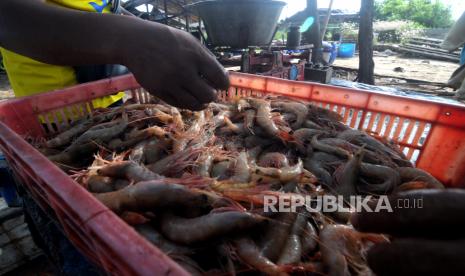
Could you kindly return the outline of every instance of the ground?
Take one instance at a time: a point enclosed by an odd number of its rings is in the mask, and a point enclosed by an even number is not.
[[[445,87],[445,85],[453,73],[459,66],[459,64],[450,62],[438,61],[426,59],[409,58],[390,53],[388,54],[375,52],[374,58],[375,64],[376,85],[395,87],[423,92],[436,94],[442,96],[450,97],[454,94],[452,89]],[[351,80],[356,78],[356,71],[359,65],[358,55],[352,58],[337,58],[334,64],[337,73],[335,77]],[[340,72],[343,67],[345,72]]]
[[[440,83],[446,83],[452,74],[459,66],[457,63],[430,60],[426,59],[408,58],[397,56],[374,56],[375,66],[375,74],[388,77],[401,78],[405,78]],[[359,64],[358,55],[357,57],[346,59],[340,58],[336,59],[334,65],[340,67],[345,67],[354,69],[358,68]],[[401,68],[396,71],[395,68]]]

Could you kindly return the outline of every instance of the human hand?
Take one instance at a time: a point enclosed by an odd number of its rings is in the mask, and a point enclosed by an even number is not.
[[[194,110],[201,110],[209,103],[216,100],[216,89],[227,89],[229,85],[228,73],[219,63],[216,59],[197,39],[187,32],[156,23],[145,21],[134,28],[128,29],[131,33],[129,42],[124,53],[124,62],[141,85],[152,94],[172,105],[182,108]]]
[[[399,194],[388,198],[394,212],[360,213],[351,218],[351,222],[357,230],[364,232],[382,233],[392,235],[392,242],[374,245],[368,252],[367,256],[369,265],[376,275],[462,275],[465,270],[465,190],[425,190]],[[398,208],[407,205],[415,204],[417,208]]]

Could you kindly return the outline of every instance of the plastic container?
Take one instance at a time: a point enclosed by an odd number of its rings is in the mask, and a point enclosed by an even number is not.
[[[355,43],[341,43],[339,46],[338,53],[338,57],[345,58],[349,58],[353,57],[355,53],[356,45]]]
[[[41,118],[48,126],[56,122],[59,132],[66,128],[67,120],[57,120],[74,113],[84,116],[92,110],[91,100],[106,95],[125,90],[131,91],[131,96],[140,102],[147,102],[149,97],[139,86],[131,74],[43,94],[0,103],[0,147],[14,172],[18,176],[39,205],[59,221],[68,237],[86,256],[111,274],[120,275],[188,275],[176,263],[144,239],[112,212],[100,203],[88,192],[36,150],[29,142],[45,136]],[[311,83],[301,82],[231,72],[231,89],[220,92],[220,99],[226,100],[249,96],[259,96],[272,93],[308,100],[340,113],[346,123],[355,128],[365,130],[379,137],[393,137],[401,146],[408,157],[417,162],[418,167],[427,170],[447,185],[453,187],[465,187],[465,106],[440,103],[383,94],[379,92],[351,89]]]

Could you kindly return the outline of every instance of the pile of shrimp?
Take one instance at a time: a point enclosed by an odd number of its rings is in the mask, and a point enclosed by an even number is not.
[[[243,98],[230,103],[211,103],[205,110],[198,112],[177,109],[162,103],[144,104],[126,104],[120,107],[96,110],[92,116],[72,123],[72,127],[37,146],[44,154],[148,240],[168,255],[192,275],[206,274],[211,275],[261,274],[278,275],[300,274],[331,275],[371,275],[364,253],[374,243],[386,241],[386,236],[360,233],[353,229],[349,222],[350,213],[338,212],[326,213],[309,211],[305,208],[297,208],[295,212],[277,213],[264,211],[264,196],[303,195],[341,195],[345,198],[356,195],[385,195],[413,189],[443,188],[442,184],[427,173],[413,167],[394,143],[378,140],[363,132],[352,129],[342,123],[339,114],[308,103],[279,97]]]

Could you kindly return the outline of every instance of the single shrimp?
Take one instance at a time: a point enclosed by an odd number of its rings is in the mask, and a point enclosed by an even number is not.
[[[166,213],[161,214],[159,221],[160,225],[160,230],[163,235],[169,239],[180,244],[189,245],[214,239],[220,237],[247,231],[259,225],[266,220],[260,216],[245,212],[241,212],[231,211],[232,212],[214,213],[194,218],[184,218]]]
[[[90,129],[94,124],[94,122],[90,120],[89,120],[82,123],[78,124],[63,132],[59,134],[55,137],[52,139],[47,141],[46,144],[47,147],[52,148],[60,147],[70,143],[74,137],[80,135]]]
[[[254,188],[257,184],[253,182],[244,183],[240,183],[228,180],[224,180],[226,181],[214,181],[210,186],[214,191],[219,192],[223,192],[229,190],[242,190]]]
[[[254,130],[254,126],[256,114],[256,110],[252,109],[248,109],[244,111],[244,127],[247,131],[249,135],[253,135],[254,133],[253,128]]]
[[[351,154],[350,152],[344,149],[337,147],[329,145],[320,141],[319,140],[320,134],[315,134],[312,139],[311,144],[313,148],[327,153],[332,154],[343,157],[344,158],[348,158],[352,155]]]
[[[400,185],[393,191],[393,194],[399,193],[401,192],[415,190],[431,189],[435,189],[437,188],[433,186],[426,182],[420,181],[414,181],[410,182],[407,182]]]
[[[396,169],[399,173],[401,178],[402,183],[412,181],[422,181],[428,183],[430,187],[433,187],[437,189],[444,189],[444,185],[433,176],[430,174],[426,172],[419,169],[407,167],[401,167]]]
[[[210,176],[211,174],[211,177],[215,178],[219,180],[223,180],[227,178],[230,165],[230,161],[222,161],[212,165]]]
[[[308,219],[306,215],[302,213],[298,213],[296,218],[291,228],[289,235],[280,255],[277,262],[278,265],[287,264],[296,264],[300,262],[303,252],[301,237],[302,233],[306,226]]]
[[[295,114],[296,118],[294,123],[291,124],[292,129],[296,130],[300,128],[304,122],[307,116],[308,112],[308,107],[305,105],[301,103],[297,102],[272,102],[271,106],[274,108],[278,108],[285,112]]]
[[[126,113],[123,113],[123,118],[120,120],[108,123],[95,126],[91,128],[84,133],[75,140],[72,145],[75,144],[82,144],[93,141],[97,143],[103,143],[108,142],[115,137],[118,136],[124,132],[128,126],[128,118]]]
[[[143,163],[145,162],[144,155],[144,149],[149,142],[150,141],[142,141],[137,144],[134,147],[131,151],[129,155],[129,160],[133,161],[138,164]]]
[[[346,164],[340,166],[336,171],[333,176],[333,183],[332,187],[338,195],[342,195],[346,199],[357,194],[357,185],[361,163],[363,158],[364,152],[362,147],[353,157],[352,156]]]
[[[151,164],[155,163],[161,159],[167,151],[167,150],[171,144],[172,141],[167,139],[152,139],[144,146],[143,151],[143,157],[142,157],[146,164]]]
[[[276,152],[270,152],[262,155],[260,157],[257,164],[262,167],[272,167],[276,168],[289,167],[289,162],[287,158],[284,154]]]
[[[136,182],[160,179],[163,177],[151,171],[144,166],[131,161],[120,161],[122,162],[117,162],[103,167],[97,170],[97,173],[100,175],[119,178],[124,178],[128,180]]]
[[[266,275],[279,276],[283,276],[288,275],[284,270],[267,258],[261,253],[259,249],[256,245],[251,239],[245,238],[237,239],[233,242],[237,255],[243,262],[257,270],[266,274]]]
[[[280,169],[274,168],[266,168],[262,167],[256,166],[255,174],[261,174],[277,178],[281,181],[283,182],[287,182],[295,180],[302,176],[303,170],[303,163],[301,159],[299,159],[297,163],[295,165],[281,168]]]
[[[344,225],[331,225],[329,224],[324,227],[320,234],[320,248],[322,260],[328,271],[328,275],[332,276],[351,275],[350,270],[354,270],[357,275],[364,275],[369,274],[370,271],[367,265],[364,253],[366,251],[367,241],[374,242],[384,242],[388,240],[382,235],[360,233],[356,231],[351,227]]]
[[[278,261],[283,249],[287,242],[294,223],[297,217],[297,213],[286,212],[288,213],[278,213],[277,217],[269,222],[269,225],[264,233],[263,233],[261,245],[261,253],[266,257],[272,261]]]
[[[62,152],[56,155],[48,156],[48,159],[56,164],[65,170],[67,170],[71,167],[78,168],[84,166],[90,162],[92,162],[93,156],[92,156],[98,149],[98,145],[93,142],[88,142],[81,144],[72,144]]]
[[[187,149],[170,155],[154,163],[147,165],[148,169],[155,173],[165,175],[167,174],[176,175],[184,171],[185,168],[193,164],[194,160],[198,158],[202,151],[202,149],[200,148],[193,149],[188,147]]]
[[[174,210],[177,208],[195,209],[202,208],[207,204],[207,197],[203,194],[194,191],[184,186],[176,184],[162,184],[158,181],[148,181],[144,182],[139,182],[133,185],[128,186],[120,190],[108,193],[94,194],[96,198],[111,210],[118,214],[128,211],[137,212],[151,212],[157,210]]]
[[[224,135],[231,133],[238,135],[245,136],[251,135],[253,132],[253,124],[249,129],[245,123],[233,123],[228,117],[224,117],[224,119],[225,127],[219,129],[219,134]]]
[[[265,100],[261,99],[257,99],[249,98],[248,101],[251,105],[253,107],[257,110],[256,118],[257,124],[265,130],[268,134],[281,139],[285,141],[292,141],[292,136],[288,133],[279,129],[275,123],[272,118],[271,111],[271,106],[269,102]]]
[[[366,181],[361,181],[362,185],[358,185],[357,190],[361,192],[369,194],[387,194],[391,192],[401,183],[401,179],[399,174],[396,170],[389,167],[379,165],[375,165],[366,163],[362,163],[360,169],[361,175],[367,177],[371,179],[376,179],[380,181],[373,183]]]
[[[169,137],[169,134],[163,129],[157,126],[154,126],[132,133],[123,141],[119,138],[111,140],[108,144],[108,148],[114,151],[120,152],[137,144],[152,137],[165,138]]]
[[[248,157],[246,152],[241,152],[237,158],[236,158],[234,166],[234,171],[232,176],[229,180],[233,182],[244,183],[248,183],[250,179],[251,175],[251,169],[248,162]]]
[[[173,107],[172,106],[170,110],[173,117],[173,124],[174,124],[176,129],[183,131],[185,128],[184,122],[181,114],[177,108]]]
[[[173,140],[173,152],[176,153],[183,151],[187,146],[190,140],[194,139],[195,137],[199,137],[199,134],[206,123],[205,117],[205,113],[203,111],[199,112],[195,112],[195,119],[187,131],[183,132],[178,132]]]
[[[305,256],[310,256],[311,253],[315,252],[318,246],[318,232],[314,225],[309,221],[307,221],[302,232],[300,237],[302,245],[302,255]]]
[[[195,173],[200,176],[205,177],[210,177],[210,171],[212,168],[214,158],[213,154],[209,151],[206,151],[205,153],[201,155],[199,159],[196,162],[196,164],[194,168]]]
[[[311,146],[311,142],[313,137],[318,134],[324,134],[325,132],[321,130],[312,129],[306,128],[302,128],[297,130],[293,132],[294,141],[298,150],[301,154],[306,154],[307,156],[311,156],[313,152],[313,148]]]
[[[109,192],[114,191],[113,185],[114,185],[115,180],[112,178],[104,176],[96,175],[91,175],[87,180],[87,181],[86,185],[89,192],[94,193],[105,193]]]
[[[156,228],[149,224],[143,224],[141,225],[137,225],[134,227],[136,231],[150,242],[155,245],[164,252],[169,255],[192,255],[194,252],[194,248],[189,247],[177,244],[168,240],[161,235],[156,229]]]

